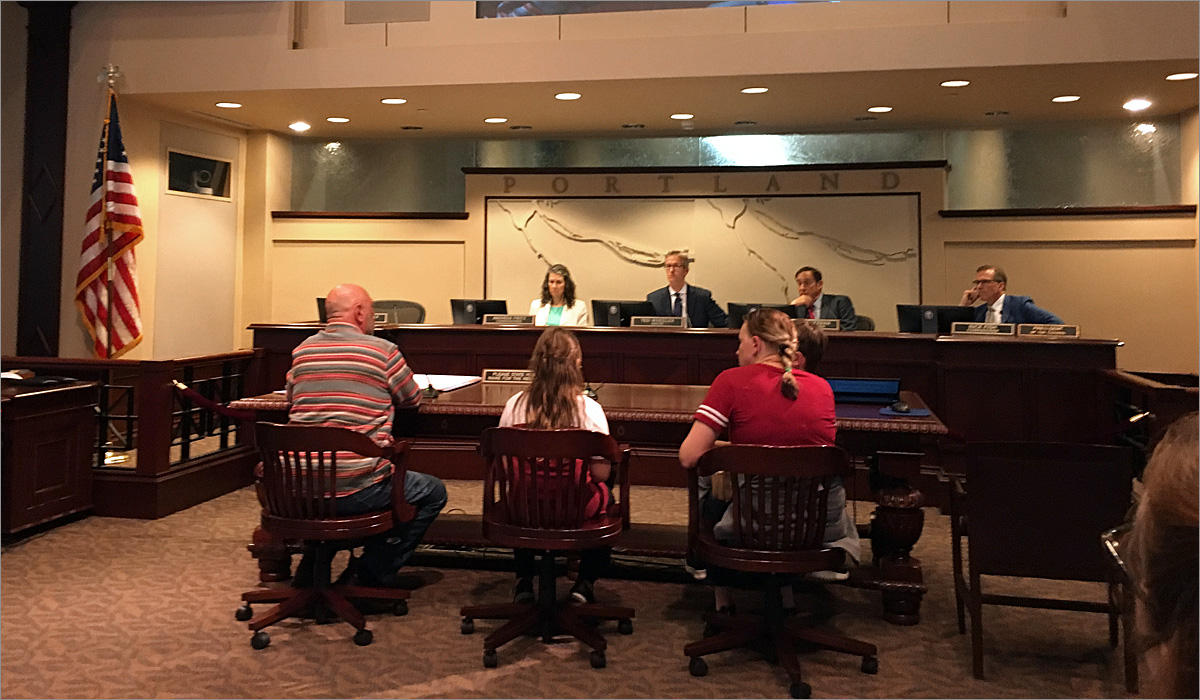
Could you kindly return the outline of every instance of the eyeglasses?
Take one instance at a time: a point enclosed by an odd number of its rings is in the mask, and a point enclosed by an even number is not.
[[[985,284],[990,283],[998,282],[998,280],[988,279],[978,279],[973,281],[973,286],[980,286]]]
[[[668,269],[680,269],[688,267],[682,264],[671,263],[668,263],[663,266]]]

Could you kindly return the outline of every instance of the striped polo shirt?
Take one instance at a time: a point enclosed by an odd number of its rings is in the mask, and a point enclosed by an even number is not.
[[[380,446],[392,444],[393,405],[410,406],[420,404],[421,393],[404,358],[395,344],[382,338],[361,333],[353,324],[331,321],[325,329],[304,340],[293,352],[291,368],[287,375],[287,397],[291,406],[289,418],[292,423],[349,428],[365,434]],[[392,464],[382,459],[357,457],[352,453],[337,453],[337,497],[348,496],[391,476]]]

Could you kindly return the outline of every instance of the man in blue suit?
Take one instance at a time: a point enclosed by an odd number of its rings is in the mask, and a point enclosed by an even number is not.
[[[686,284],[685,279],[689,270],[689,260],[687,254],[674,249],[666,254],[664,262],[668,285],[647,294],[646,300],[654,306],[655,314],[659,316],[684,316],[688,327],[701,328],[713,327],[724,328],[727,324],[727,314],[715,303],[709,290]]]
[[[825,319],[839,319],[841,330],[852,331],[857,328],[857,315],[851,300],[847,295],[827,294],[823,293],[823,277],[821,271],[812,266],[805,266],[796,271],[795,277],[799,296],[791,301],[791,305],[802,305],[808,308],[808,318]]]
[[[1002,268],[991,265],[982,265],[977,270],[972,287],[964,291],[960,304],[964,306],[972,306],[979,302],[984,302],[975,307],[975,322],[1008,323],[1064,324],[1061,318],[1050,312],[1035,305],[1031,297],[1006,294],[1007,275]]]

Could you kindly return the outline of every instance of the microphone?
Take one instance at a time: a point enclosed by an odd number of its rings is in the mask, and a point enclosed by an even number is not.
[[[427,384],[426,388],[422,390],[422,395],[427,398],[437,398],[441,392],[433,386],[428,374],[425,374]]]

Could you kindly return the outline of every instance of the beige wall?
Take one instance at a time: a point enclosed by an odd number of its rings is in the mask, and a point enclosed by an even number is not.
[[[4,123],[0,135],[0,149],[5,155],[0,161],[0,284],[0,352],[13,355],[16,351],[20,236],[22,209],[26,46],[27,11],[14,2],[0,3],[0,84],[3,88],[0,98],[0,123]]]

